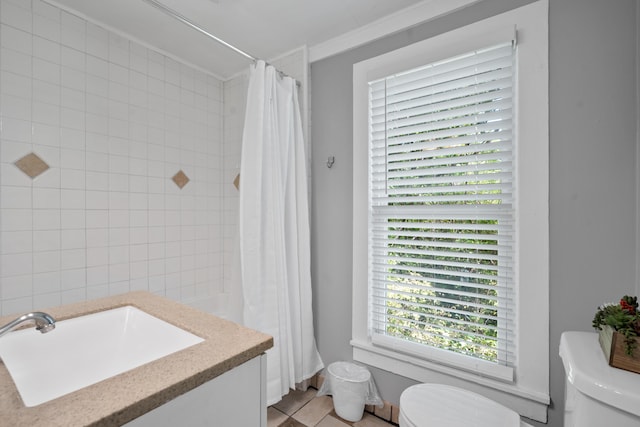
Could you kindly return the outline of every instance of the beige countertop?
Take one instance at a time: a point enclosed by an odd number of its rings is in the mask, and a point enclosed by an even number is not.
[[[148,313],[205,339],[201,343],[90,386],[34,407],[25,407],[13,382],[4,364],[0,363],[0,425],[13,427],[24,426],[70,427],[75,426],[118,426],[130,421],[192,389],[261,354],[273,346],[273,339],[269,336],[173,301],[145,292],[132,292],[125,294],[43,310],[52,316],[58,321],[128,305],[134,306]],[[0,317],[0,325],[6,324],[17,316]]]

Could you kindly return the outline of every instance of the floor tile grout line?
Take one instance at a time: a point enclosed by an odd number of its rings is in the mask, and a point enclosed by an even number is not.
[[[277,427],[316,427],[329,416],[342,423],[348,426],[353,426],[356,424],[342,419],[335,413],[335,408],[320,419],[318,422],[311,426],[303,423],[294,418],[295,413],[296,414],[320,396],[314,396],[297,409],[290,415],[282,411],[275,407],[277,404],[270,407],[287,417],[284,421],[280,423]],[[365,411],[363,416],[372,416],[383,422],[389,426],[396,426],[398,425],[371,412]],[[317,393],[317,389],[311,386],[309,389],[315,389]],[[331,396],[327,396],[332,400],[333,400]]]

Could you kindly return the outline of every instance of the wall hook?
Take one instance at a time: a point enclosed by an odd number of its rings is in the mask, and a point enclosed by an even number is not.
[[[326,164],[328,168],[332,168],[332,167],[335,162],[335,157],[333,156],[329,156]]]

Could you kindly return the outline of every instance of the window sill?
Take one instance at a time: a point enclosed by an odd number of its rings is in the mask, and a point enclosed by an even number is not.
[[[353,360],[372,366],[421,382],[430,382],[446,384],[463,388],[481,394],[514,410],[524,417],[541,422],[547,422],[547,411],[550,400],[548,394],[523,389],[515,384],[509,384],[450,367],[427,361],[408,355],[394,352],[384,348],[377,347],[368,342],[352,340],[353,354]]]

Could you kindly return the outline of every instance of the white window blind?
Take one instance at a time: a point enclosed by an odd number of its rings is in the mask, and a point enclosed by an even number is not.
[[[369,82],[370,163],[369,168],[369,330],[373,343],[430,359],[469,367],[469,357],[480,362],[472,366],[513,366],[515,357],[514,212],[513,91],[514,46],[509,42]]]

